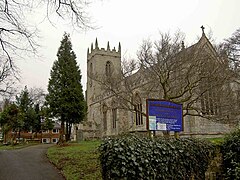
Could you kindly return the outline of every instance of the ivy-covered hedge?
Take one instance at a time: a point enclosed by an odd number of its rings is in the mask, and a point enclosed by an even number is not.
[[[164,139],[153,139],[134,136],[126,136],[105,140],[100,147],[100,157],[103,179],[174,179],[178,180],[183,179],[189,179],[194,176],[195,179],[205,179],[205,171],[207,170],[211,157],[214,151],[214,147],[208,142],[195,139],[170,139],[172,138]]]
[[[222,145],[223,167],[223,172],[225,176],[225,179],[240,179],[240,129],[239,129],[235,131],[226,136]]]

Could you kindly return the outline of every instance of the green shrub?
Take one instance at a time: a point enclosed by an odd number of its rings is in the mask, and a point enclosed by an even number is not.
[[[154,139],[132,136],[126,136],[122,137],[105,140],[100,147],[100,159],[103,179],[179,179],[190,179],[193,175],[195,179],[204,179],[211,155],[214,151],[214,147],[208,142],[202,140],[192,139]]]
[[[223,164],[223,168],[224,174],[226,179],[240,179],[240,129],[237,129],[237,130],[231,133],[224,138],[224,141],[222,146]]]

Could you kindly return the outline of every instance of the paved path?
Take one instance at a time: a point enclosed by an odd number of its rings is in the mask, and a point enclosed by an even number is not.
[[[46,155],[47,148],[52,145],[41,144],[39,145],[33,146],[22,149],[16,150],[10,150],[4,151],[0,150],[0,180],[62,180],[64,179],[57,169],[50,163],[49,163],[47,158]]]

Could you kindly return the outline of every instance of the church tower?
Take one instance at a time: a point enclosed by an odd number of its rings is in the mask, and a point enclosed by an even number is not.
[[[88,123],[92,124],[92,128],[94,129],[97,127],[93,128],[94,124],[99,124],[95,122],[100,118],[98,113],[97,115],[97,113],[101,107],[101,101],[103,98],[105,91],[105,90],[101,88],[101,84],[95,79],[101,79],[105,77],[109,76],[113,77],[120,73],[121,69],[121,46],[119,42],[118,48],[116,51],[115,47],[112,49],[110,49],[110,45],[108,41],[107,46],[107,48],[99,48],[97,38],[95,42],[95,47],[91,43],[91,48],[87,50],[87,85],[86,96],[88,111],[87,119]]]

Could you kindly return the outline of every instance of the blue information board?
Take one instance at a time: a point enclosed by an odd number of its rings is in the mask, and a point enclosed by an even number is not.
[[[149,130],[158,131],[173,131],[178,132],[183,130],[182,125],[182,119],[183,113],[181,104],[177,104],[169,101],[163,100],[157,100],[147,99],[147,106],[148,126]]]

